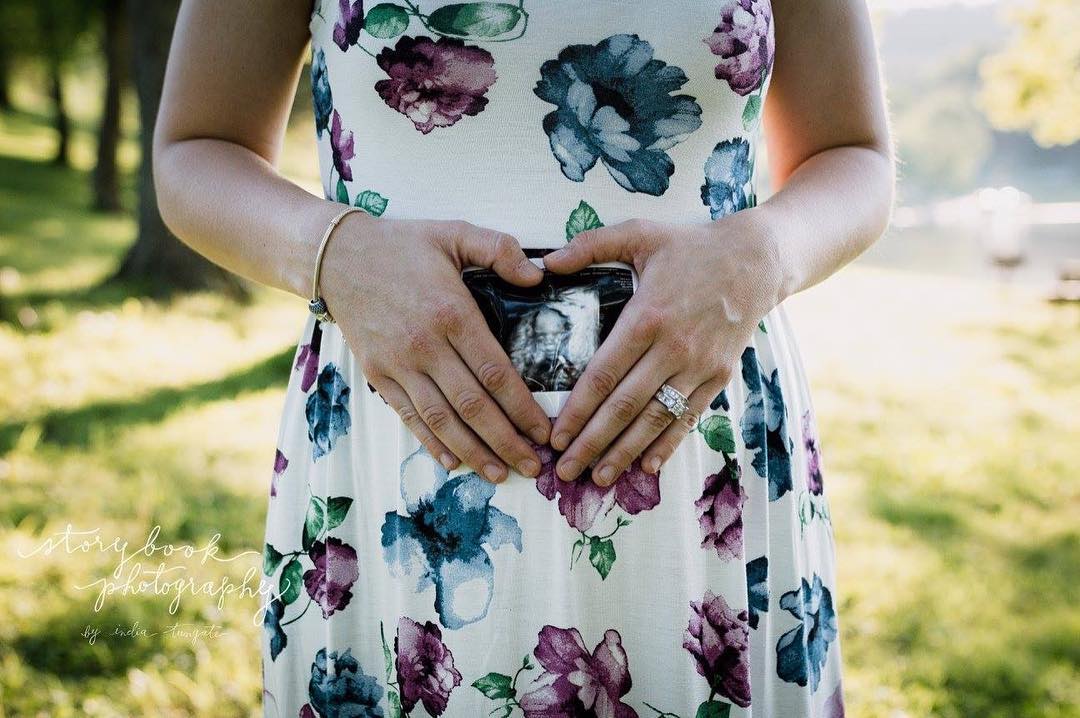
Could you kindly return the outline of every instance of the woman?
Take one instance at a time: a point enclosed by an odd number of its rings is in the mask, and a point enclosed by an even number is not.
[[[863,0],[542,0],[456,4],[416,0],[231,3],[187,0],[181,10],[171,50],[155,145],[155,175],[163,217],[179,237],[212,260],[246,277],[316,300],[299,342],[282,420],[267,522],[265,570],[276,594],[266,609],[263,666],[267,716],[316,716],[838,716],[844,714],[832,534],[810,398],[782,301],[840,269],[884,232],[893,199],[893,159],[872,34]],[[560,248],[541,261],[549,272],[566,276],[602,262],[634,266],[640,284],[554,417],[542,408],[486,322],[460,274],[467,265],[485,267],[519,288],[538,285],[544,274],[522,248]],[[299,72],[308,56],[325,200],[298,189],[273,169]],[[757,204],[754,172],[764,139],[775,194]]]

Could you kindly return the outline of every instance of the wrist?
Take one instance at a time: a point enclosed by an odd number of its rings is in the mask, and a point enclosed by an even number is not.
[[[774,305],[778,305],[790,296],[798,291],[799,285],[796,254],[791,233],[787,228],[786,217],[775,207],[767,202],[739,212],[736,215],[746,215],[745,219],[749,224],[749,235],[756,244],[756,254],[760,262],[758,269],[762,277],[771,278],[771,284],[776,296]]]

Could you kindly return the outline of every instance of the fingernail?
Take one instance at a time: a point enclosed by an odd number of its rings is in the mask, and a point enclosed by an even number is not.
[[[570,434],[564,431],[556,434],[551,443],[552,448],[560,451],[566,449],[571,440]]]
[[[655,474],[658,472],[661,462],[660,458],[656,456],[652,456],[645,460],[645,468],[647,473],[651,474]]]
[[[502,470],[498,465],[488,463],[483,468],[483,474],[489,481],[496,482],[501,481],[503,477]]]
[[[455,468],[456,464],[456,460],[453,456],[448,453],[443,453],[440,457],[440,463],[448,470]]]
[[[531,459],[526,459],[519,464],[518,469],[520,473],[526,476],[534,477],[539,473],[540,467],[539,463]]]
[[[548,439],[549,429],[541,425],[536,425],[530,431],[530,436],[533,440],[535,442],[539,444],[545,444]]]
[[[560,478],[566,481],[573,481],[581,471],[581,467],[580,463],[574,460],[568,460],[558,466],[560,470],[558,471]]]
[[[615,467],[609,465],[605,465],[599,470],[598,475],[604,485],[609,485],[615,477]]]

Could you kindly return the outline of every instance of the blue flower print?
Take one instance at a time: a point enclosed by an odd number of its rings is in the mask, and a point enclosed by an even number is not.
[[[762,373],[753,347],[747,347],[742,356],[742,379],[746,387],[746,396],[744,410],[740,425],[743,441],[748,451],[755,452],[752,465],[757,475],[768,480],[769,492],[769,501],[775,501],[793,488],[791,470],[791,453],[793,446],[786,428],[786,412],[777,369],[768,378]]]
[[[321,138],[324,131],[329,129],[333,103],[324,50],[318,49],[313,52],[310,73],[317,138]]]
[[[455,630],[485,617],[494,592],[494,569],[489,552],[509,543],[522,552],[521,529],[515,519],[490,504],[496,486],[472,472],[452,477],[422,447],[404,460],[401,469],[401,493],[406,505],[406,515],[388,511],[382,529],[382,543],[385,559],[395,573],[412,574],[415,565],[419,570],[418,593],[431,583],[435,586],[435,608],[443,626]],[[433,489],[422,493],[415,499],[410,496],[417,486],[429,486],[433,473],[435,480]]]
[[[351,654],[351,649],[346,649],[341,655],[334,651],[327,656],[326,648],[322,648],[318,652],[312,665],[309,686],[309,703],[301,708],[300,715],[313,717],[311,709],[321,718],[384,718],[384,712],[379,703],[385,691],[375,677],[365,674],[358,661]]]
[[[746,565],[748,600],[749,624],[752,629],[756,629],[759,621],[759,613],[768,611],[769,591],[767,579],[768,571],[768,557],[764,555],[750,561]]]
[[[315,390],[308,397],[306,404],[306,416],[308,424],[308,438],[312,442],[313,460],[317,460],[331,451],[337,438],[347,433],[352,425],[348,407],[350,389],[345,380],[333,363],[328,363],[319,374]]]
[[[718,143],[705,163],[705,183],[701,188],[701,196],[705,205],[709,207],[711,218],[716,220],[748,207],[752,203],[746,189],[752,174],[752,165],[750,157],[750,144],[746,139],[736,138]]]
[[[823,584],[820,577],[815,572],[812,584],[801,578],[801,590],[797,588],[780,595],[779,606],[801,620],[800,625],[783,634],[777,642],[777,674],[783,680],[805,686],[810,683],[812,693],[818,689],[829,644],[835,640],[838,634],[837,622],[830,591]]]
[[[691,95],[670,95],[688,81],[682,69],[653,58],[653,47],[636,35],[618,34],[607,38],[596,45],[573,45],[563,48],[557,59],[544,62],[540,69],[541,77],[534,89],[536,96],[558,107],[543,118],[543,128],[548,135],[552,151],[567,178],[580,183],[599,158],[619,185],[629,191],[659,196],[667,190],[675,166],[667,151],[701,126],[701,108]]]
[[[285,647],[287,643],[287,637],[281,626],[281,621],[286,607],[280,598],[274,598],[264,611],[263,627],[269,642],[271,660],[275,660]]]

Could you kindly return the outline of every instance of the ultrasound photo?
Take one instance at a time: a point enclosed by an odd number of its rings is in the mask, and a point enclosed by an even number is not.
[[[498,339],[529,388],[535,392],[570,391],[596,350],[607,335],[625,304],[633,294],[633,277],[629,267],[594,266],[572,275],[557,275],[546,271],[544,280],[536,287],[517,287],[506,282],[489,270],[480,269],[464,271],[463,279],[475,298],[494,336]]]

